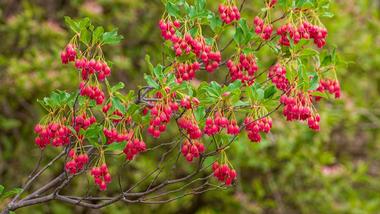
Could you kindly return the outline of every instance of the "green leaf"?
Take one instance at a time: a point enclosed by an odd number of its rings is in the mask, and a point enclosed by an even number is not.
[[[326,66],[331,64],[332,62],[332,60],[331,55],[328,55],[326,56],[322,59],[321,66]]]
[[[205,40],[206,44],[212,46],[215,42],[216,41],[212,38],[205,38]]]
[[[229,99],[231,103],[234,103],[240,100],[241,94],[241,90],[237,88],[237,89],[232,90],[230,96],[229,94]]]
[[[88,46],[91,40],[91,35],[90,33],[86,28],[82,28],[80,32],[80,41],[84,43],[84,44]]]
[[[85,29],[91,25],[90,20],[88,17],[86,17],[78,21],[80,29],[81,30]]]
[[[271,86],[265,90],[264,94],[264,98],[267,99],[271,98],[276,92],[276,90],[275,86],[271,85],[273,86]]]
[[[70,130],[72,133],[76,134],[76,130],[71,126],[67,126]]]
[[[206,0],[196,0],[196,4],[195,4],[197,9],[202,10],[204,10],[206,5]]]
[[[119,90],[124,88],[125,86],[126,85],[122,82],[117,83],[116,85],[112,86],[111,91],[113,93]]]
[[[129,105],[127,110],[127,114],[132,116],[136,114],[137,113],[139,113],[139,111],[138,111],[140,107],[139,106],[139,105],[132,103],[134,104],[131,104]]]
[[[178,6],[170,2],[169,1],[166,5],[166,10],[170,16],[172,16],[178,18],[180,15],[180,10]]]
[[[112,120],[118,120],[122,119],[122,117],[118,115],[114,114],[108,117],[108,118]]]
[[[302,57],[306,57],[315,56],[319,54],[320,53],[316,50],[312,48],[307,48],[303,50],[300,55]]]
[[[278,6],[285,10],[287,10],[292,4],[292,0],[278,0]]]
[[[244,48],[242,51],[243,53],[247,55],[248,54],[254,54],[255,53],[254,49],[250,48]]]
[[[234,38],[234,42],[235,40],[236,44],[241,45],[243,43],[243,39],[244,35],[243,30],[239,27],[237,27],[235,33]]]
[[[0,185],[0,196],[1,196],[5,188],[3,185]]]
[[[259,100],[263,100],[265,96],[265,93],[263,89],[260,88],[256,90],[257,98]]]
[[[22,188],[14,188],[14,189],[7,191],[2,194],[0,198],[3,199],[11,197],[18,194],[22,191]]]
[[[322,97],[328,99],[329,99],[328,95],[325,93],[317,91],[313,92],[311,92],[311,95],[317,97]]]
[[[198,32],[198,28],[193,28],[188,31],[188,33],[193,37],[195,37]]]
[[[117,97],[113,96],[111,99],[112,103],[112,106],[119,110],[122,114],[125,114],[126,113],[126,109],[125,107],[121,102],[121,100]]]
[[[163,79],[165,76],[164,72],[163,71],[163,66],[159,64],[159,66],[158,64],[155,68],[154,66],[153,72],[154,76],[159,80]]]
[[[229,84],[227,88],[229,90],[226,90],[230,92],[236,89],[240,89],[242,85],[241,81],[240,80],[236,80],[238,81],[235,81]]]
[[[84,135],[85,139],[87,139],[90,144],[96,146],[99,144],[99,137],[102,132],[103,134],[102,127],[102,126],[98,124],[93,124],[90,126],[85,130],[81,129],[80,133]]]
[[[151,73],[153,73],[154,67],[150,60],[150,56],[148,55],[149,54],[145,55],[145,61],[148,65],[148,68]]]
[[[209,24],[213,32],[217,32],[222,26],[222,22],[219,17],[217,17],[214,13],[210,13],[208,16],[208,18]]]
[[[53,91],[51,95],[48,97],[43,98],[43,100],[37,100],[44,108],[49,109],[57,109],[64,106],[64,105],[68,105],[71,104],[75,97],[75,94],[70,94],[64,91],[56,90],[57,91]]]
[[[199,95],[198,98],[200,99],[201,105],[206,105],[214,103],[220,98],[220,92],[218,92],[218,86],[215,85],[214,88],[209,84],[206,82],[202,82],[198,88],[197,94]],[[188,87],[189,84],[187,83],[183,83],[184,87],[189,90]]]
[[[239,45],[244,45],[248,43],[252,39],[254,35],[250,28],[249,28],[247,23],[245,19],[240,19],[236,28],[235,34],[234,37],[235,42]]]
[[[316,90],[318,88],[319,84],[319,79],[318,75],[314,75],[314,76],[311,81],[310,84],[310,86],[308,90]]]
[[[221,92],[222,88],[221,87],[217,82],[213,81],[210,83],[210,87],[206,88],[208,89],[206,90],[209,95],[215,97],[219,98],[221,96]]]
[[[117,29],[112,30],[111,32],[107,32],[103,33],[102,39],[101,43],[104,44],[108,44],[112,45],[120,43],[120,42],[123,38],[123,36],[119,35],[118,34]]]
[[[240,100],[238,101],[234,103],[233,102],[233,107],[247,106],[250,104],[248,102],[242,101]]]
[[[110,151],[117,152],[123,151],[126,146],[127,142],[125,141],[116,143],[115,142],[107,146],[106,151]]]
[[[210,86],[220,93],[222,88],[221,88],[220,84],[214,81],[213,80],[210,84]]]
[[[70,29],[76,33],[79,33],[81,30],[79,23],[73,20],[68,16],[65,16],[64,19],[66,24]]]
[[[307,0],[296,0],[296,6],[297,8],[301,8]]]
[[[93,32],[92,39],[92,43],[93,45],[100,41],[101,41],[102,36],[104,32],[104,31],[103,27],[100,26],[96,28]]]
[[[254,86],[250,86],[252,87],[247,87],[245,91],[247,96],[248,97],[250,101],[254,101],[256,99]]]
[[[153,80],[152,76],[145,74],[144,73],[144,78],[149,86],[151,86],[156,89],[159,89],[160,87],[160,86],[157,82]]]
[[[206,107],[200,106],[194,110],[194,114],[197,121],[200,122],[198,121],[203,121],[205,119],[206,111],[205,113],[205,108]]]

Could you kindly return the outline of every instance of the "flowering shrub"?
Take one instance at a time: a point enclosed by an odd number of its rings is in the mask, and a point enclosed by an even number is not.
[[[111,84],[108,78],[113,74],[112,65],[102,51],[103,46],[116,44],[124,38],[115,31],[105,32],[103,28],[93,26],[88,18],[76,21],[66,16],[66,23],[75,34],[60,55],[62,63],[72,67],[79,77],[78,91],[72,93],[57,91],[39,102],[49,112],[34,129],[37,135],[35,142],[42,149],[48,149],[49,145],[63,148],[69,156],[65,165],[65,172],[74,176],[87,171],[93,178],[94,183],[104,192],[112,182],[113,173],[109,168],[107,162],[114,157],[108,153],[117,153],[125,156],[126,161],[137,161],[138,155],[156,147],[154,140],[146,135],[158,138],[167,131],[169,126],[178,130],[173,139],[179,139],[181,157],[191,163],[197,158],[200,168],[206,159],[216,156],[218,160],[212,164],[213,175],[224,185],[231,185],[239,176],[228,159],[228,147],[245,135],[253,142],[259,143],[277,122],[270,115],[282,107],[284,117],[289,121],[299,120],[309,126],[312,130],[319,131],[320,118],[316,104],[321,98],[329,98],[328,93],[339,99],[340,91],[334,68],[336,60],[335,52],[320,54],[320,49],[326,45],[327,32],[318,17],[328,15],[327,1],[287,1],[266,1],[266,6],[254,20],[247,20],[242,13],[243,4],[237,5],[237,1],[227,0],[220,4],[219,8],[207,9],[204,0],[197,0],[193,6],[184,1],[166,2],[166,10],[157,26],[160,29],[166,55],[163,64],[153,65],[150,61],[150,56],[145,57],[149,72],[143,75],[147,85],[123,94],[124,83]],[[204,71],[212,79],[216,72],[226,76],[224,82],[202,81],[198,86],[191,81]],[[261,59],[257,56],[263,47],[268,47],[276,59],[269,68],[262,66]],[[227,44],[221,44],[221,37],[233,30],[234,34]],[[228,48],[234,50],[233,55],[225,55],[223,51]],[[281,16],[275,18],[279,11],[283,12]]]
[[[328,31],[321,24],[315,25],[309,23],[320,23],[314,9],[302,9],[302,4],[288,10],[281,19],[271,21],[272,11],[281,6],[275,1],[268,2],[265,13],[256,16],[254,20],[247,20],[242,17],[235,1],[226,0],[224,4],[220,4],[218,10],[221,22],[213,12],[203,10],[204,2],[200,1],[194,6],[168,3],[166,12],[158,24],[166,44],[172,51],[165,64],[153,66],[147,58],[151,74],[144,74],[149,89],[144,98],[137,98],[132,91],[126,95],[118,91],[124,87],[123,82],[113,86],[106,80],[111,74],[111,70],[102,52],[102,46],[119,42],[123,38],[115,32],[104,32],[102,27],[94,28],[87,19],[77,22],[67,18],[68,25],[76,34],[61,54],[62,63],[71,65],[82,75],[78,94],[59,93],[58,98],[62,96],[67,99],[46,98],[42,104],[51,112],[35,129],[39,135],[35,140],[42,150],[48,145],[72,147],[72,160],[65,165],[68,172],[73,174],[82,168],[88,158],[79,158],[87,152],[82,147],[89,142],[102,154],[110,144],[120,144],[117,149],[122,148],[129,161],[152,145],[145,143],[142,136],[147,133],[157,139],[166,130],[168,125],[174,117],[184,141],[182,145],[182,154],[189,162],[203,154],[205,150],[215,150],[221,153],[226,152],[220,148],[208,148],[203,144],[212,140],[212,136],[218,135],[230,142],[236,141],[236,136],[246,133],[251,142],[260,142],[263,136],[271,130],[274,123],[268,114],[272,109],[264,103],[274,100],[283,105],[283,113],[287,120],[305,121],[311,129],[318,131],[320,118],[315,107],[315,102],[325,90],[338,98],[340,94],[339,82],[325,78],[335,75],[333,69],[327,68],[320,62],[313,66],[312,60],[321,61],[318,50],[309,42],[310,38],[318,48],[323,48]],[[235,55],[222,57],[222,52],[218,47],[218,38],[228,29],[230,24],[237,26],[234,37]],[[196,77],[196,72],[204,70],[208,72],[223,72],[225,66],[228,70],[225,83],[209,82],[202,82],[199,87],[194,87],[189,81]],[[277,62],[272,67],[268,68],[258,66],[259,59],[254,56],[265,45],[272,46]],[[102,191],[111,180],[100,180],[96,169],[106,167],[106,158],[99,156],[99,160],[92,168],[92,175]],[[267,75],[273,86],[257,81],[259,71]],[[219,180],[223,180],[230,166],[222,165],[223,172],[218,174]],[[207,27],[211,27],[213,33],[205,34],[201,31]],[[232,178],[225,183],[230,185],[236,176],[234,171]],[[180,12],[179,7],[185,7],[186,14]],[[49,106],[49,102],[56,102],[56,106]],[[81,117],[74,117],[79,113],[85,114]],[[271,34],[276,25],[277,33]],[[223,146],[223,139],[216,144]],[[109,176],[108,170],[99,170],[105,173]],[[321,68],[331,72],[320,72]],[[73,104],[75,108],[64,108]]]

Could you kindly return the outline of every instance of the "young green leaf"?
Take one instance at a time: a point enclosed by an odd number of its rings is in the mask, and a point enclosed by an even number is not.
[[[91,35],[88,29],[84,28],[82,28],[80,32],[80,41],[84,43],[84,44],[88,46],[91,40]]]
[[[0,185],[0,196],[1,196],[5,188],[3,185]]]
[[[93,32],[92,39],[92,43],[93,45],[100,41],[101,41],[102,36],[104,32],[104,31],[103,27],[100,26],[96,28]]]
[[[151,86],[156,89],[159,89],[160,87],[160,85],[154,80],[153,80],[152,76],[145,74],[144,73],[144,78],[149,86]]]
[[[119,90],[124,88],[125,86],[126,85],[122,82],[117,83],[116,85],[112,86],[111,91],[113,93]]]
[[[0,199],[5,199],[13,196],[16,195],[22,191],[22,189],[20,188],[12,188],[14,189],[4,192],[0,197]]]
[[[265,90],[264,95],[264,99],[268,99],[272,97],[276,92],[276,90],[275,86],[271,85],[273,86],[271,86]]]
[[[120,42],[123,38],[123,36],[119,35],[118,34],[117,29],[112,30],[111,32],[107,32],[103,33],[102,39],[101,42],[103,44],[108,44],[112,45],[120,43]]]
[[[79,23],[70,18],[71,17],[65,16],[64,19],[66,24],[70,29],[76,33],[79,33],[81,29]]]
[[[114,96],[114,97],[111,98],[112,104],[112,106],[116,108],[118,110],[123,114],[127,113],[126,112],[126,109],[124,105],[121,102],[119,98]]]
[[[126,146],[127,142],[126,141],[122,141],[124,142],[113,143],[107,146],[106,151],[119,152],[123,151]]]
[[[310,84],[310,86],[308,90],[316,90],[318,88],[319,84],[319,79],[318,75],[314,75],[314,76],[311,81]]]
[[[170,2],[169,1],[166,5],[166,10],[170,16],[176,17],[176,18],[180,16],[180,10],[178,6]]]
[[[154,67],[150,60],[150,56],[148,54],[146,55],[145,56],[145,61],[148,65],[148,68],[152,75],[154,68]]]

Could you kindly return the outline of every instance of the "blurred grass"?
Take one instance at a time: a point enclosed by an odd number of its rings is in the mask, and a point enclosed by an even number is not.
[[[230,149],[230,156],[239,174],[239,182],[234,190],[209,192],[200,196],[190,196],[165,205],[141,205],[117,204],[99,211],[92,211],[55,202],[23,209],[16,213],[137,213],[231,213],[235,212],[244,213],[378,213],[380,209],[380,106],[380,71],[380,5],[379,1],[363,0],[337,0],[331,5],[335,16],[330,19],[323,20],[329,31],[328,42],[329,48],[336,47],[338,52],[350,64],[345,68],[340,68],[338,74],[343,90],[343,97],[340,101],[326,102],[318,107],[322,117],[321,132],[316,134],[299,124],[284,122],[280,114],[276,115],[273,132],[260,145],[252,144],[243,139]],[[59,51],[66,43],[70,35],[64,25],[63,16],[81,17],[88,16],[97,24],[105,26],[108,30],[117,27],[125,39],[119,46],[106,49],[105,53],[114,63],[113,79],[125,82],[128,89],[143,84],[142,73],[147,70],[143,58],[148,52],[157,63],[161,58],[160,49],[162,40],[156,26],[163,8],[160,1],[113,0],[81,1],[5,0],[0,3],[0,183],[9,188],[18,187],[34,165],[34,161],[38,159],[39,151],[33,142],[32,127],[43,113],[35,100],[46,96],[53,88],[72,90],[78,85],[76,72],[60,65]],[[252,16],[260,9],[259,4],[255,1],[245,9],[244,16]],[[150,159],[141,159],[141,163],[137,163],[136,167],[143,168],[152,164]],[[46,156],[53,156],[57,151],[49,149]],[[208,5],[217,8],[216,2],[210,0]],[[128,175],[128,179],[133,180],[133,175]],[[47,175],[41,182],[51,176]]]

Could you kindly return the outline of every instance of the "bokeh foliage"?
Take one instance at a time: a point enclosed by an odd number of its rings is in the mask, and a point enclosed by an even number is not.
[[[142,212],[175,213],[179,212],[194,213],[229,213],[233,212],[250,213],[377,213],[380,209],[380,107],[380,71],[380,5],[379,1],[363,0],[332,0],[332,11],[336,16],[323,20],[329,30],[328,49],[336,47],[339,54],[348,62],[347,66],[339,68],[338,73],[344,97],[338,102],[321,104],[320,112],[322,119],[320,133],[314,133],[302,125],[295,123],[285,123],[280,114],[274,116],[275,121],[272,133],[260,144],[252,144],[246,139],[242,139],[230,148],[231,157],[240,177],[237,186],[228,191],[213,191],[200,196],[191,196],[163,205],[131,205],[119,204],[103,209],[103,213],[129,213]],[[77,73],[62,66],[59,59],[59,52],[66,43],[70,35],[64,24],[64,16],[79,17],[89,17],[95,24],[104,26],[109,31],[116,27],[125,38],[120,45],[105,50],[105,54],[113,61],[113,79],[125,82],[127,88],[135,88],[143,83],[143,73],[148,70],[144,58],[148,52],[154,62],[160,62],[162,42],[157,26],[164,6],[160,1],[113,0],[79,1],[7,0],[0,2],[0,176],[0,183],[9,189],[19,186],[32,169],[39,156],[39,150],[33,143],[32,126],[44,112],[35,100],[45,96],[53,89],[75,90]],[[16,213],[47,213],[87,212],[81,208],[77,208],[54,202],[49,206],[38,206],[22,209]],[[260,9],[264,1],[248,1],[242,15],[252,18]],[[139,168],[149,168],[154,160],[144,159],[133,167]],[[266,64],[272,60],[265,53],[259,57]],[[217,10],[217,1],[208,1],[207,6]],[[49,149],[45,158],[52,157],[57,151]],[[133,181],[137,175],[126,173],[126,179]]]

